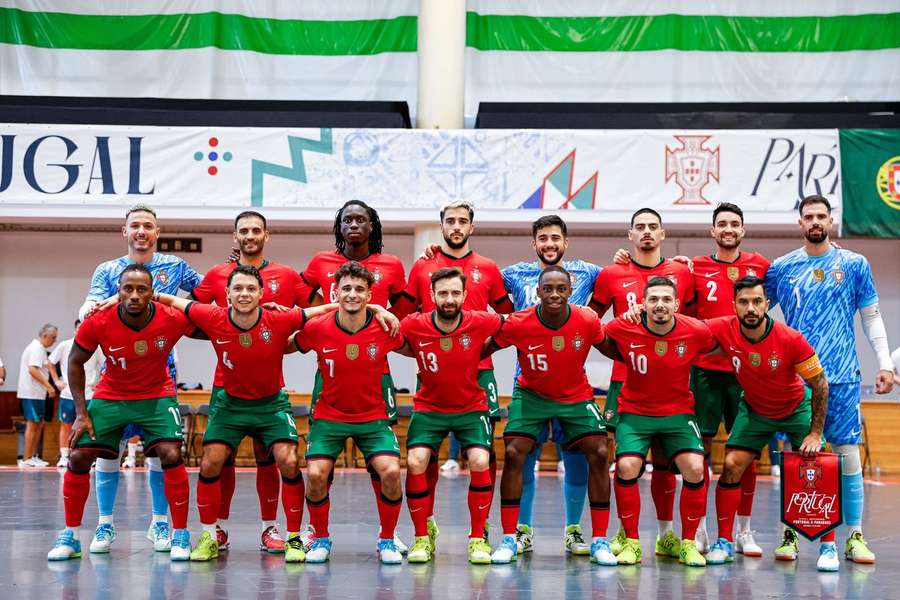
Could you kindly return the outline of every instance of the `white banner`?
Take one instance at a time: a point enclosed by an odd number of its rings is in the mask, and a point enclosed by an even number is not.
[[[474,201],[482,221],[530,220],[533,210],[565,210],[575,222],[619,223],[637,207],[651,206],[678,223],[708,223],[710,208],[723,201],[739,203],[753,223],[795,223],[795,205],[803,196],[818,192],[832,200],[838,220],[841,213],[840,159],[837,130],[703,131],[567,131],[314,129],[88,126],[0,124],[0,216],[47,216],[45,206],[68,206],[67,216],[94,215],[99,208],[124,207],[139,202],[176,210],[181,217],[211,220],[250,206],[271,208],[274,219],[320,218],[353,197],[387,210],[386,219],[413,221],[456,198]]]

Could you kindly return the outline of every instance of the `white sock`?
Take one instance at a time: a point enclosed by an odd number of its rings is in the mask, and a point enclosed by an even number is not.
[[[151,522],[154,523],[161,522],[168,523],[168,517],[167,515],[163,515],[153,514],[152,517]]]
[[[60,448],[60,452],[61,458],[69,458],[70,448],[66,447],[62,447],[64,448]]]
[[[202,531],[207,532],[215,539],[217,535],[216,528],[216,522],[211,524],[202,524]]]
[[[228,519],[221,519],[221,518],[217,520],[217,526],[223,530],[227,530],[228,526]]]
[[[858,532],[862,535],[862,530],[861,525],[855,525],[853,526],[848,526],[848,536],[852,536],[854,532]]]
[[[700,519],[698,523],[697,532],[703,532],[703,533],[708,535],[707,529],[706,516],[705,516]]]
[[[138,444],[134,443],[129,443],[127,444],[128,454],[128,458],[133,459],[137,458],[136,457],[137,450]]]
[[[276,521],[269,521],[263,520],[262,523],[262,530],[263,532],[270,527],[277,527]]]
[[[103,524],[112,524],[114,523],[112,515],[100,515],[98,519],[98,524],[102,525]]]
[[[673,521],[666,521],[658,520],[658,535],[661,539],[669,531],[674,531]]]
[[[751,518],[749,515],[745,516],[737,515],[736,520],[738,533],[750,532],[750,522]]]
[[[81,528],[80,526],[75,526],[77,527],[66,527],[65,530],[70,531],[75,539],[78,540],[80,536],[80,532]]]

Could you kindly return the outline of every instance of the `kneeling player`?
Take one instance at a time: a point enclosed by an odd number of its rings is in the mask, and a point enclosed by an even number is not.
[[[220,475],[226,462],[246,435],[260,440],[274,457],[282,478],[282,501],[287,521],[288,536],[285,545],[285,561],[300,562],[306,558],[299,535],[302,517],[304,486],[296,452],[298,437],[287,393],[282,389],[284,385],[282,367],[284,350],[294,332],[303,327],[307,318],[335,310],[334,304],[305,309],[292,309],[285,312],[263,310],[259,305],[263,292],[263,280],[258,270],[251,266],[237,266],[227,278],[228,307],[204,304],[165,294],[158,294],[160,301],[182,310],[209,338],[217,354],[223,385],[216,393],[215,409],[211,411],[204,436],[204,447],[198,483],[197,500],[203,532],[191,556],[192,561],[207,561],[219,556],[216,528],[222,493]]]
[[[777,431],[786,432],[793,446],[806,456],[812,456],[821,449],[823,428],[827,411],[828,384],[816,353],[801,333],[767,316],[769,305],[762,279],[745,276],[734,284],[734,304],[736,315],[706,321],[718,342],[733,364],[737,379],[744,391],[744,400],[741,404],[727,443],[724,470],[719,480],[715,497],[719,534],[707,557],[708,564],[720,564],[733,561],[733,524],[741,497],[740,481],[744,472],[760,454],[760,450]],[[834,571],[839,569],[833,531],[823,537],[818,564],[819,570]],[[775,551],[778,560],[795,560],[798,547],[796,533],[786,528],[782,546]]]
[[[132,264],[124,269],[119,278],[119,304],[103,309],[87,318],[78,329],[68,362],[68,379],[77,412],[68,444],[73,448],[63,482],[66,528],[61,532],[48,556],[49,561],[81,557],[79,536],[84,507],[89,494],[91,465],[98,456],[117,460],[122,432],[129,423],[144,427],[145,449],[155,449],[163,467],[164,490],[170,506],[174,531],[171,542],[171,561],[187,560],[190,553],[190,542],[187,524],[189,484],[181,453],[182,429],[175,388],[167,369],[168,354],[182,336],[192,334],[196,328],[179,312],[152,301],[152,275],[144,265]],[[88,407],[85,400],[85,366],[99,346],[106,357],[106,367]]]
[[[398,441],[391,427],[382,393],[382,378],[389,353],[403,345],[402,337],[389,335],[375,321],[373,309],[368,306],[375,277],[355,260],[338,267],[334,276],[339,307],[337,313],[310,320],[293,340],[300,351],[315,351],[323,383],[322,391],[314,406],[306,456],[308,464],[308,481],[307,502],[315,538],[306,555],[306,562],[322,563],[328,560],[332,546],[328,528],[329,508],[329,483],[335,460],[343,450],[349,437],[362,452],[367,464],[380,477],[381,489],[377,502],[381,526],[377,552],[382,563],[399,564],[403,558],[393,538],[402,502]]]
[[[460,444],[469,464],[471,479],[468,499],[471,521],[468,549],[469,561],[475,564],[490,564],[490,547],[483,537],[484,527],[491,505],[493,489],[489,467],[492,434],[486,393],[478,383],[480,354],[486,340],[497,333],[503,321],[501,315],[480,311],[461,310],[466,297],[466,278],[459,269],[444,267],[431,274],[431,296],[436,309],[432,312],[411,314],[402,321],[401,331],[407,343],[398,351],[417,360],[419,371],[420,386],[413,400],[414,407],[407,434],[407,501],[414,526],[416,539],[407,557],[409,562],[428,562],[433,557],[435,546],[428,529],[428,508],[433,505],[426,474],[431,458],[436,458],[444,438],[452,432]]]
[[[504,434],[506,448],[501,483],[501,519],[504,537],[492,556],[493,563],[508,563],[517,558],[516,535],[522,489],[523,463],[549,420],[555,417],[561,425],[565,436],[564,449],[578,447],[587,459],[589,467],[588,495],[590,503],[593,539],[590,552],[591,561],[606,565],[617,565],[606,538],[609,514],[609,481],[606,450],[606,432],[584,371],[584,364],[591,346],[604,341],[603,329],[596,314],[588,309],[567,304],[571,291],[571,278],[566,270],[558,266],[551,266],[544,269],[538,281],[537,294],[541,304],[510,315],[500,331],[485,348],[485,354],[510,345],[516,345],[521,370],[509,408],[509,417]]]

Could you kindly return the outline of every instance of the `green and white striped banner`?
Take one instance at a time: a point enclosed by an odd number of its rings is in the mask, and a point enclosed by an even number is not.
[[[472,117],[481,101],[727,102],[812,101],[878,101],[900,99],[900,0],[762,0],[738,3],[721,0],[613,0],[600,3],[590,0],[468,0],[467,10],[466,114]],[[417,0],[359,0],[286,2],[275,0],[91,1],[39,0],[0,0],[0,94],[260,99],[406,100],[416,110]]]

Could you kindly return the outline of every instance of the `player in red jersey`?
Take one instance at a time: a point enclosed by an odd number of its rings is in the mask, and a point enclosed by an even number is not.
[[[738,250],[744,235],[743,211],[732,203],[721,203],[714,209],[710,234],[716,242],[715,254],[698,256],[692,258],[694,286],[697,300],[690,313],[703,320],[734,315],[732,288],[734,282],[746,276],[764,277],[770,263],[760,254]],[[720,422],[724,421],[726,430],[730,432],[740,404],[741,387],[734,375],[732,363],[725,355],[700,356],[692,368],[691,386],[695,401],[697,420],[704,443],[707,470],[706,487],[709,486],[709,460],[713,439],[718,431]],[[750,530],[750,518],[756,482],[755,462],[745,471],[741,484],[741,505],[738,511],[738,535],[735,543],[737,551],[747,556],[757,557],[763,555]],[[705,515],[697,531],[697,546],[704,553],[709,546]]]
[[[450,267],[459,268],[466,277],[464,310],[486,311],[491,306],[497,313],[506,314],[513,312],[514,308],[505,288],[500,270],[495,262],[471,250],[469,240],[474,231],[474,207],[467,201],[454,201],[444,207],[440,214],[443,245],[430,247],[426,257],[419,258],[412,266],[405,290],[393,307],[395,314],[403,316],[415,311],[430,313],[436,307],[432,295],[431,275],[441,268]],[[487,395],[489,415],[492,422],[499,420],[499,397],[492,359],[488,356],[479,365],[477,380]],[[439,471],[436,452],[431,457],[426,473],[431,503],[427,509],[429,534],[433,544],[440,532],[433,516],[433,506]],[[496,480],[496,458],[491,447],[490,468],[492,488]]]
[[[192,334],[196,329],[180,312],[152,301],[154,279],[146,266],[132,264],[125,267],[119,278],[119,304],[95,312],[83,322],[77,333],[69,358],[68,377],[76,409],[76,417],[68,443],[72,448],[62,490],[65,510],[66,528],[61,532],[48,556],[49,561],[81,557],[79,535],[85,504],[89,495],[91,466],[97,457],[118,458],[120,440],[125,427],[133,423],[144,428],[146,449],[155,449],[163,467],[165,493],[169,503],[174,531],[171,542],[171,561],[187,560],[190,553],[190,539],[187,524],[189,492],[188,476],[181,456],[182,428],[174,384],[167,370],[167,362],[170,351],[182,336]],[[90,406],[86,406],[84,365],[100,346],[106,358],[106,368],[95,390]]]
[[[516,536],[522,487],[522,468],[526,457],[531,451],[550,419],[557,418],[564,433],[564,448],[579,447],[589,464],[588,494],[590,502],[593,541],[590,552],[592,562],[614,566],[617,560],[610,550],[606,536],[609,514],[609,484],[605,427],[584,370],[584,364],[591,346],[597,345],[604,340],[603,327],[594,311],[567,303],[571,292],[571,276],[560,265],[545,268],[538,282],[539,305],[511,314],[498,334],[485,348],[485,354],[510,345],[516,345],[521,372],[514,390],[504,437],[506,450],[501,485],[501,517],[504,537],[491,558],[494,563],[508,563],[516,559],[518,551]],[[613,351],[610,356],[620,357]]]
[[[296,271],[287,266],[267,260],[264,254],[264,248],[270,237],[265,217],[256,211],[245,211],[236,216],[233,235],[239,251],[238,260],[215,265],[204,276],[200,284],[192,291],[191,296],[201,303],[214,303],[221,307],[228,307],[227,280],[236,267],[246,265],[256,267],[263,279],[261,304],[271,302],[288,307],[308,307],[311,290]],[[279,531],[276,523],[280,482],[280,476],[274,458],[258,438],[254,438],[253,443],[257,467],[256,484],[262,522],[260,550],[276,553],[284,552],[284,540]],[[217,521],[217,538],[220,550],[226,550],[229,544],[227,526],[235,485],[234,455],[231,455],[222,469],[219,479],[221,487],[221,505]],[[210,411],[214,409],[215,398],[222,387],[223,377],[221,365],[217,365],[210,400]]]
[[[414,407],[407,434],[407,501],[417,536],[407,558],[412,563],[430,561],[435,551],[435,541],[430,535],[429,521],[434,521],[428,513],[434,506],[433,492],[426,475],[426,467],[433,464],[444,438],[451,432],[458,439],[468,462],[471,476],[468,500],[471,519],[468,550],[469,561],[474,564],[490,564],[491,546],[482,538],[492,499],[493,484],[489,467],[493,441],[487,393],[478,380],[481,364],[481,350],[487,339],[496,334],[503,322],[503,316],[489,312],[463,309],[468,299],[467,278],[459,267],[442,267],[431,273],[430,311],[411,314],[401,322],[401,332],[407,342],[398,352],[415,358],[418,366],[420,386],[413,399]]]
[[[676,284],[679,311],[693,302],[695,297],[690,269],[680,262],[662,257],[661,244],[666,236],[660,215],[651,208],[641,208],[632,215],[628,236],[633,244],[633,250],[626,263],[607,266],[598,274],[590,305],[602,316],[611,305],[616,316],[626,313],[630,308],[642,302],[643,289],[651,277],[667,277]],[[657,441],[652,446],[653,471],[651,475],[651,493],[658,518],[657,554],[678,558],[678,539],[673,529],[676,478],[667,467],[668,461]],[[603,414],[607,429],[614,437],[617,426],[617,399],[625,379],[626,369],[624,363],[615,361]],[[611,542],[612,551],[618,555],[625,541],[625,531],[621,529]]]
[[[374,281],[370,288],[372,304],[387,307],[398,301],[405,286],[405,270],[398,256],[383,253],[382,225],[377,211],[360,200],[349,200],[336,212],[333,227],[335,239],[335,251],[318,252],[301,275],[313,292],[312,303],[336,302],[338,294],[335,274],[340,266],[350,261],[356,261],[372,274]],[[395,423],[397,419],[396,394],[388,363],[386,361],[382,378],[382,393],[390,422]],[[317,370],[311,395],[311,412],[312,414],[322,388],[322,372]],[[381,494],[381,484],[374,472],[370,472],[374,494],[377,500]],[[315,536],[311,528],[304,536],[307,547],[311,544]],[[407,547],[398,537],[394,540],[403,554],[407,552]],[[323,296],[315,294],[318,289]]]
[[[682,539],[677,548],[680,561],[690,566],[705,566],[705,561],[694,540],[697,525],[705,510],[706,498],[704,484],[702,439],[695,420],[693,399],[689,385],[690,366],[697,356],[715,350],[717,345],[712,333],[702,321],[682,315],[674,316],[679,307],[677,285],[667,277],[651,277],[642,291],[646,313],[637,325],[619,318],[606,325],[607,339],[625,359],[627,374],[619,396],[615,488],[618,514],[627,538],[618,556],[619,564],[635,564],[641,561],[642,551],[638,537],[638,523],[640,512],[640,493],[637,485],[652,439],[658,439],[670,466],[676,466],[683,476],[680,505]],[[661,381],[666,390],[661,391]]]
[[[736,315],[712,319],[707,323],[734,369],[735,375],[744,392],[743,397],[727,443],[724,469],[716,488],[715,500],[719,534],[707,557],[708,564],[719,564],[733,561],[732,541],[734,519],[741,501],[741,483],[743,474],[760,454],[760,450],[777,430],[786,432],[795,448],[809,457],[820,451],[828,401],[828,384],[817,354],[801,333],[767,316],[769,305],[762,279],[749,275],[734,283],[734,308]],[[818,564],[819,570],[832,571],[839,569],[833,531],[823,537]],[[796,559],[797,545],[795,534],[791,540],[787,535],[785,544],[776,551],[776,558],[784,560]]]
[[[387,360],[387,354],[403,345],[403,337],[389,335],[373,321],[373,312],[368,306],[375,277],[355,260],[336,268],[335,278],[339,308],[336,314],[313,319],[294,337],[294,345],[302,352],[315,351],[323,382],[321,394],[313,409],[307,449],[309,487],[307,493],[307,502],[315,538],[306,554],[307,562],[321,563],[329,560],[332,544],[328,528],[329,502],[329,484],[335,460],[343,451],[348,437],[361,450],[368,466],[382,484],[377,503],[381,527],[376,550],[382,563],[399,564],[403,558],[394,541],[395,529],[402,503],[402,492],[400,480],[399,444],[391,426],[382,394],[381,380]]]

